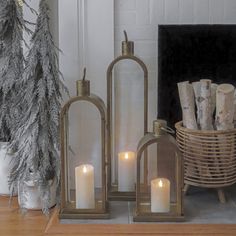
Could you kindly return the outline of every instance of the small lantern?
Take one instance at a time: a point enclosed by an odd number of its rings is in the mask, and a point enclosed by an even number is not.
[[[133,150],[119,150],[120,147],[117,147],[117,135],[115,131],[116,124],[119,122],[115,116],[115,111],[114,107],[115,101],[113,79],[112,72],[115,65],[119,62],[126,60],[131,60],[137,64],[141,67],[143,74],[143,99],[144,103],[143,108],[140,105],[140,109],[143,109],[143,121],[144,119],[143,128],[143,134],[146,134],[148,129],[148,71],[146,66],[143,61],[134,55],[134,42],[128,40],[126,32],[124,30],[125,37],[125,41],[122,42],[122,55],[113,60],[110,64],[107,70],[107,114],[108,136],[108,144],[107,148],[108,162],[108,196],[109,200],[135,200],[135,182],[136,176],[135,172],[136,154]],[[145,153],[145,159],[143,165],[144,179],[144,183],[147,183],[146,174],[147,167],[146,163],[147,157],[146,159],[147,153]],[[128,146],[130,144],[125,144]]]
[[[166,126],[166,121],[162,120],[156,120],[153,124],[153,133],[146,134],[140,141],[137,150],[137,176],[136,199],[136,208],[134,214],[134,221],[140,222],[143,221],[180,221],[184,219],[183,212],[183,170],[182,157],[175,140],[168,132],[175,132]],[[143,187],[143,186],[140,180],[141,170],[141,164],[144,152],[152,149],[152,154],[155,149],[155,155],[148,154],[148,187]]]
[[[100,219],[109,218],[106,185],[106,149],[106,110],[105,105],[102,99],[90,93],[90,81],[85,80],[86,70],[85,68],[83,80],[77,80],[77,96],[70,99],[63,107],[61,111],[61,124],[60,128],[61,136],[61,204],[59,216],[62,219]],[[73,131],[79,134],[79,139],[73,139],[76,148],[79,142],[89,136],[89,133],[86,134],[79,131],[78,127],[76,126],[77,122],[72,127],[72,121],[77,121],[73,115],[82,113],[79,105],[81,104],[86,107],[90,106],[97,114],[100,118],[98,133],[100,132],[100,142],[101,146],[99,147],[100,153],[94,152],[95,158],[90,159],[81,155],[81,149],[77,152],[72,150],[73,149],[70,143],[70,131]],[[89,144],[81,148],[93,149],[93,147]],[[73,114],[71,112],[72,108],[76,108]],[[88,120],[82,120],[87,124]],[[99,185],[95,183],[99,181]]]

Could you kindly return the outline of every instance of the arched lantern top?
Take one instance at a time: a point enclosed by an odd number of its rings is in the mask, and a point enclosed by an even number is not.
[[[101,98],[94,94],[90,94],[90,81],[88,80],[86,80],[86,68],[84,68],[83,77],[83,79],[82,80],[78,80],[76,81],[77,91],[77,96],[73,97],[66,102],[62,108],[61,113],[61,118],[67,112],[72,104],[76,102],[82,101],[86,101],[92,104],[99,110],[102,120],[106,119],[106,108],[105,104]]]
[[[62,108],[61,113],[62,118],[64,114],[68,111],[70,107],[73,103],[81,101],[85,101],[90,103],[94,105],[98,110],[100,113],[102,119],[106,119],[106,109],[105,104],[101,98],[96,95],[92,94],[88,95],[90,96],[77,96],[73,97],[66,102]]]
[[[138,64],[139,64],[142,69],[144,73],[144,78],[146,83],[147,82],[148,76],[148,71],[146,66],[143,61],[139,58],[133,55],[122,55],[118,57],[113,60],[110,64],[107,70],[107,78],[110,80],[113,78],[111,77],[112,71],[115,65],[116,64],[120,61],[125,60],[132,60],[136,62]]]
[[[146,85],[148,82],[148,71],[146,66],[142,60],[134,55],[134,43],[133,41],[129,41],[128,38],[126,31],[124,31],[125,41],[122,41],[122,54],[123,55],[119,56],[112,61],[108,67],[107,71],[107,75],[108,81],[111,81],[112,79],[112,71],[115,65],[116,64],[120,61],[128,59],[133,61],[137,63],[142,69],[144,73],[144,77],[145,83]]]

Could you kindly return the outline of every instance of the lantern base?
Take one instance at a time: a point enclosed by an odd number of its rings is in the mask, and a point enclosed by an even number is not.
[[[114,186],[113,185],[108,193],[108,200],[113,201],[135,201],[136,199],[136,192],[122,192],[118,191],[118,187],[119,186],[115,185]]]
[[[161,214],[157,215],[151,214],[137,214],[136,210],[135,209],[133,216],[133,221],[136,222],[183,222],[185,219],[184,215],[173,215]]]
[[[108,219],[110,218],[110,214],[108,212],[104,213],[99,213],[95,214],[97,213],[83,214],[81,213],[77,214],[79,213],[64,212],[60,212],[59,215],[59,219]]]
[[[99,209],[75,209],[74,203],[67,205],[66,208],[61,208],[59,214],[59,219],[108,219],[110,218],[109,209],[109,204],[107,201],[104,209],[97,210]]]
[[[59,219],[109,219],[110,217],[109,210],[108,206],[105,211],[106,212],[94,212],[90,211],[85,212],[81,211],[79,212],[75,210],[63,209],[60,210],[59,215]]]
[[[136,200],[136,196],[134,192],[134,195],[131,191],[130,193],[128,192],[111,192],[113,193],[109,193],[108,196],[108,200],[111,201],[134,201]]]

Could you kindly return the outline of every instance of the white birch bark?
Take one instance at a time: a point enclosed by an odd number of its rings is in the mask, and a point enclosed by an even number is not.
[[[213,117],[215,109],[216,109],[216,92],[218,85],[214,83],[212,83],[211,86],[211,102],[212,108],[211,106],[212,112],[212,117]],[[213,155],[212,157],[214,160],[214,165],[216,166],[218,174],[221,174],[220,166],[221,166],[220,162],[220,158],[219,155]]]
[[[216,94],[216,114],[215,123],[217,130],[225,130],[234,128],[233,120],[234,118],[234,97],[235,89],[233,85],[229,84],[222,84],[217,87]],[[220,144],[221,143],[226,143],[227,141],[227,137],[222,137],[222,135],[219,139]],[[224,153],[226,151],[224,147],[220,147],[220,153]],[[234,146],[232,146],[230,151],[234,152]]]
[[[199,82],[193,82],[192,84],[194,92],[195,97],[195,101],[197,109],[197,123],[200,127],[200,103],[201,87],[201,83]]]
[[[211,86],[211,102],[212,116],[213,117],[214,112],[216,108],[216,92],[218,85],[214,83],[212,83]]]
[[[233,117],[234,129],[236,126],[236,91],[235,89],[234,96],[234,119]]]
[[[189,84],[189,81],[186,81],[178,83],[178,88],[180,100],[182,111],[183,122],[183,126],[190,129],[198,129],[198,128],[195,115],[195,111],[194,94],[193,88],[191,84]],[[197,168],[192,166],[193,165],[187,165],[186,168],[186,176],[197,176],[198,169]],[[190,154],[192,152],[191,147],[188,148],[191,150],[189,150]],[[196,158],[196,162],[198,162],[197,156]],[[189,139],[192,140],[192,138]]]
[[[199,117],[200,129],[203,130],[213,130],[213,123],[212,108],[211,81],[212,80],[207,79],[203,79],[199,81],[200,85],[200,89],[199,106]],[[204,177],[205,176],[211,176],[209,165],[204,168],[201,168],[201,162],[199,159],[199,168],[198,168],[200,176]],[[201,147],[200,147],[203,152],[209,148],[209,145],[207,144],[202,143]],[[210,158],[211,159],[213,157],[205,157],[206,159]],[[217,160],[215,162],[219,160],[217,158]]]
[[[234,116],[234,95],[235,89],[233,85],[229,84],[222,84],[217,87],[216,96],[216,116],[215,121],[217,130],[225,130],[234,128],[233,122]]]
[[[199,111],[200,115],[199,119],[200,125],[201,130],[213,130],[212,107],[211,109],[212,104],[211,97],[211,80],[203,79],[204,80],[200,80],[201,88],[200,92],[200,96],[199,103],[200,101],[199,107]]]
[[[194,94],[192,85],[187,81],[182,82],[178,83],[178,88],[180,100],[182,111],[183,120],[183,124],[186,128],[193,129],[198,129],[195,115],[195,111]]]

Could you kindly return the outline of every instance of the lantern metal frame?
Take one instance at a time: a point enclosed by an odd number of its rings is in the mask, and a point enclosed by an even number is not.
[[[144,62],[140,59],[134,55],[134,41],[128,41],[127,33],[124,30],[125,39],[122,43],[122,55],[117,57],[112,61],[108,67],[107,72],[107,123],[108,131],[107,138],[108,136],[107,142],[108,170],[108,196],[109,200],[122,201],[135,201],[136,197],[135,195],[135,191],[131,192],[122,192],[118,191],[118,183],[112,184],[112,169],[113,147],[113,106],[112,108],[113,102],[113,79],[112,72],[115,65],[119,62],[123,60],[131,60],[135,62],[140,66],[143,71],[144,77],[144,134],[146,134],[148,130],[148,71],[146,66]],[[144,183],[148,183],[146,178],[147,174],[145,174],[147,169],[147,153],[145,153],[144,170]]]
[[[106,108],[104,103],[102,99],[94,94],[90,94],[90,81],[85,80],[86,69],[85,71],[83,80],[77,80],[77,96],[69,99],[61,109],[60,122],[61,161],[61,202],[59,216],[60,219],[105,219],[109,218],[109,205],[107,199],[107,191],[106,152]],[[68,113],[71,105],[76,102],[81,102],[79,101],[84,101],[88,102],[96,107],[100,113],[101,121],[101,164],[102,168],[101,172],[102,176],[102,191],[101,202],[96,202],[96,205],[95,209],[76,209],[73,203],[69,202],[69,197],[68,174],[68,152],[69,148],[68,144],[69,140],[68,125]]]
[[[146,211],[145,208],[147,208],[146,204],[141,205],[140,197],[141,195],[141,189],[142,187],[140,183],[140,177],[141,179],[140,173],[142,154],[147,150],[149,146],[156,143],[157,145],[160,136],[169,131],[163,127],[163,120],[155,120],[153,123],[153,133],[149,133],[142,137],[138,145],[137,150],[137,171],[136,194],[136,206],[133,217],[134,222],[164,222],[168,221],[169,222],[173,221],[174,222],[183,221],[184,219],[183,199],[184,193],[184,186],[183,163],[182,153],[178,150],[178,155],[176,158],[175,166],[176,176],[176,204],[171,203],[170,207],[175,210],[169,212],[163,213],[154,213],[150,211]],[[149,199],[148,195],[146,199]]]

